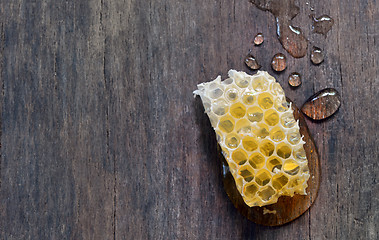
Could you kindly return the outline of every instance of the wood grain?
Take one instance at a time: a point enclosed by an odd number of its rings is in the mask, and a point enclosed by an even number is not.
[[[283,50],[275,34],[275,21],[271,14],[257,9],[247,0],[240,1],[108,0],[51,1],[0,0],[0,87],[1,152],[0,165],[0,239],[278,239],[288,235],[293,239],[377,239],[379,226],[378,154],[379,148],[377,99],[378,85],[378,32],[379,6],[376,0],[340,0],[299,2],[300,12],[292,22],[302,27],[311,44],[324,49],[325,61],[318,66],[313,66],[308,58],[294,59]],[[223,189],[215,137],[199,100],[194,99],[192,93],[197,84],[227,73],[230,68],[248,71],[243,61],[250,48],[262,67],[280,81],[289,97],[299,106],[312,94],[326,87],[336,88],[341,94],[342,104],[337,114],[322,123],[306,120],[319,150],[322,179],[318,196],[312,208],[292,223],[276,228],[259,226],[249,221],[236,210]],[[310,5],[316,17],[326,13],[336,20],[327,37],[311,33]],[[272,56],[280,51],[287,56],[287,69],[281,74],[274,73],[269,66]],[[303,84],[295,90],[287,85],[288,74],[295,71],[302,74]],[[257,48],[251,41],[258,31],[264,34],[265,42]]]

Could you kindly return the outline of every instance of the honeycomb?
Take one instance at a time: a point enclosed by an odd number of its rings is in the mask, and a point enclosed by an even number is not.
[[[303,147],[304,143],[299,131],[299,124],[294,118],[293,111],[290,105],[286,100],[284,92],[279,83],[271,76],[267,72],[259,71],[253,76],[230,69],[227,80],[222,81],[220,76],[210,82],[200,84],[194,94],[201,97],[205,110],[216,133],[217,140],[227,161],[239,192],[248,206],[263,206],[276,203],[279,197],[285,195],[291,197],[295,194],[306,195],[307,182],[310,176],[305,151]]]

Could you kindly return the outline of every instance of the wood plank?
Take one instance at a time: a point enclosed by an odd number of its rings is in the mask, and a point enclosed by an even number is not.
[[[3,111],[2,118],[1,206],[0,239],[113,239],[113,190],[114,186],[113,165],[107,156],[107,97],[104,84],[103,74],[104,36],[99,32],[101,1],[82,1],[53,3],[49,1],[2,1],[2,48]]]
[[[371,51],[378,48],[377,21],[379,14],[379,7],[376,1],[343,1],[333,2],[327,5],[316,3],[316,8],[320,8],[322,12],[333,14],[336,20],[335,25],[324,46],[328,56],[327,64],[332,66],[325,65],[324,72],[325,77],[318,79],[316,87],[320,89],[325,86],[336,86],[342,96],[342,103],[338,114],[333,118],[321,124],[312,124],[312,128],[323,159],[321,167],[324,171],[319,196],[320,201],[313,206],[325,214],[313,214],[311,233],[311,238],[360,239],[378,239],[379,210],[376,206],[378,202],[377,198],[379,189],[374,186],[378,176],[377,162],[378,158],[378,133],[372,129],[378,129],[378,112],[368,103],[379,102],[374,98],[378,90],[378,72],[377,61],[379,57],[378,51]],[[320,232],[320,228],[325,228],[325,223],[327,228]]]

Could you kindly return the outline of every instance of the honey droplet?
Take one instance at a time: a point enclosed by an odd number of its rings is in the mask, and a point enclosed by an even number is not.
[[[326,38],[327,31],[328,33],[331,29],[334,23],[334,21],[331,17],[327,15],[323,15],[317,18],[316,18],[314,14],[311,14],[310,16],[313,22],[312,27],[314,33],[323,34]]]
[[[315,120],[321,120],[329,117],[335,113],[339,108],[341,104],[341,99],[339,94],[336,89],[331,88],[327,88],[318,92],[309,98],[304,104],[301,109],[302,112],[309,117]]]
[[[254,40],[254,44],[257,46],[261,45],[264,41],[264,37],[262,33],[258,33],[255,37]]]
[[[250,55],[247,55],[245,59],[245,63],[249,68],[253,70],[257,70],[261,68],[261,66],[253,55],[249,54]]]
[[[279,39],[284,49],[295,58],[301,58],[305,56],[307,52],[308,45],[308,41],[305,37],[301,29],[298,27],[293,26],[288,23],[290,21],[286,19],[282,20],[279,19],[281,18],[277,18],[277,24],[279,29],[278,34]],[[283,23],[280,22],[282,21]]]
[[[301,85],[301,83],[302,83],[300,74],[296,72],[294,72],[290,74],[288,78],[288,82],[291,87],[297,87]]]
[[[272,60],[272,61],[271,65],[274,71],[280,72],[286,69],[286,59],[285,55],[281,53],[276,53],[278,54],[275,54]]]
[[[317,47],[313,47],[312,54],[311,52],[311,57],[310,57],[313,64],[317,65],[324,61],[324,57],[323,53],[321,49]]]

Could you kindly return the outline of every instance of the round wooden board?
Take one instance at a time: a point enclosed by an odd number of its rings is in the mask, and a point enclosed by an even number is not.
[[[319,156],[313,139],[311,136],[303,115],[290,99],[286,98],[288,102],[292,102],[292,107],[294,111],[294,116],[296,120],[299,120],[300,132],[304,137],[305,144],[304,148],[306,152],[311,177],[308,181],[308,188],[306,189],[307,195],[301,195],[295,194],[293,197],[283,196],[279,198],[277,203],[261,207],[250,207],[244,203],[244,201],[237,189],[232,174],[230,173],[228,164],[220,152],[220,157],[222,160],[222,170],[224,187],[229,197],[237,209],[246,217],[255,223],[267,226],[277,226],[285,224],[294,220],[300,216],[306,211],[307,211],[316,199],[320,183],[320,179]],[[277,213],[268,213],[268,211],[274,211]]]

